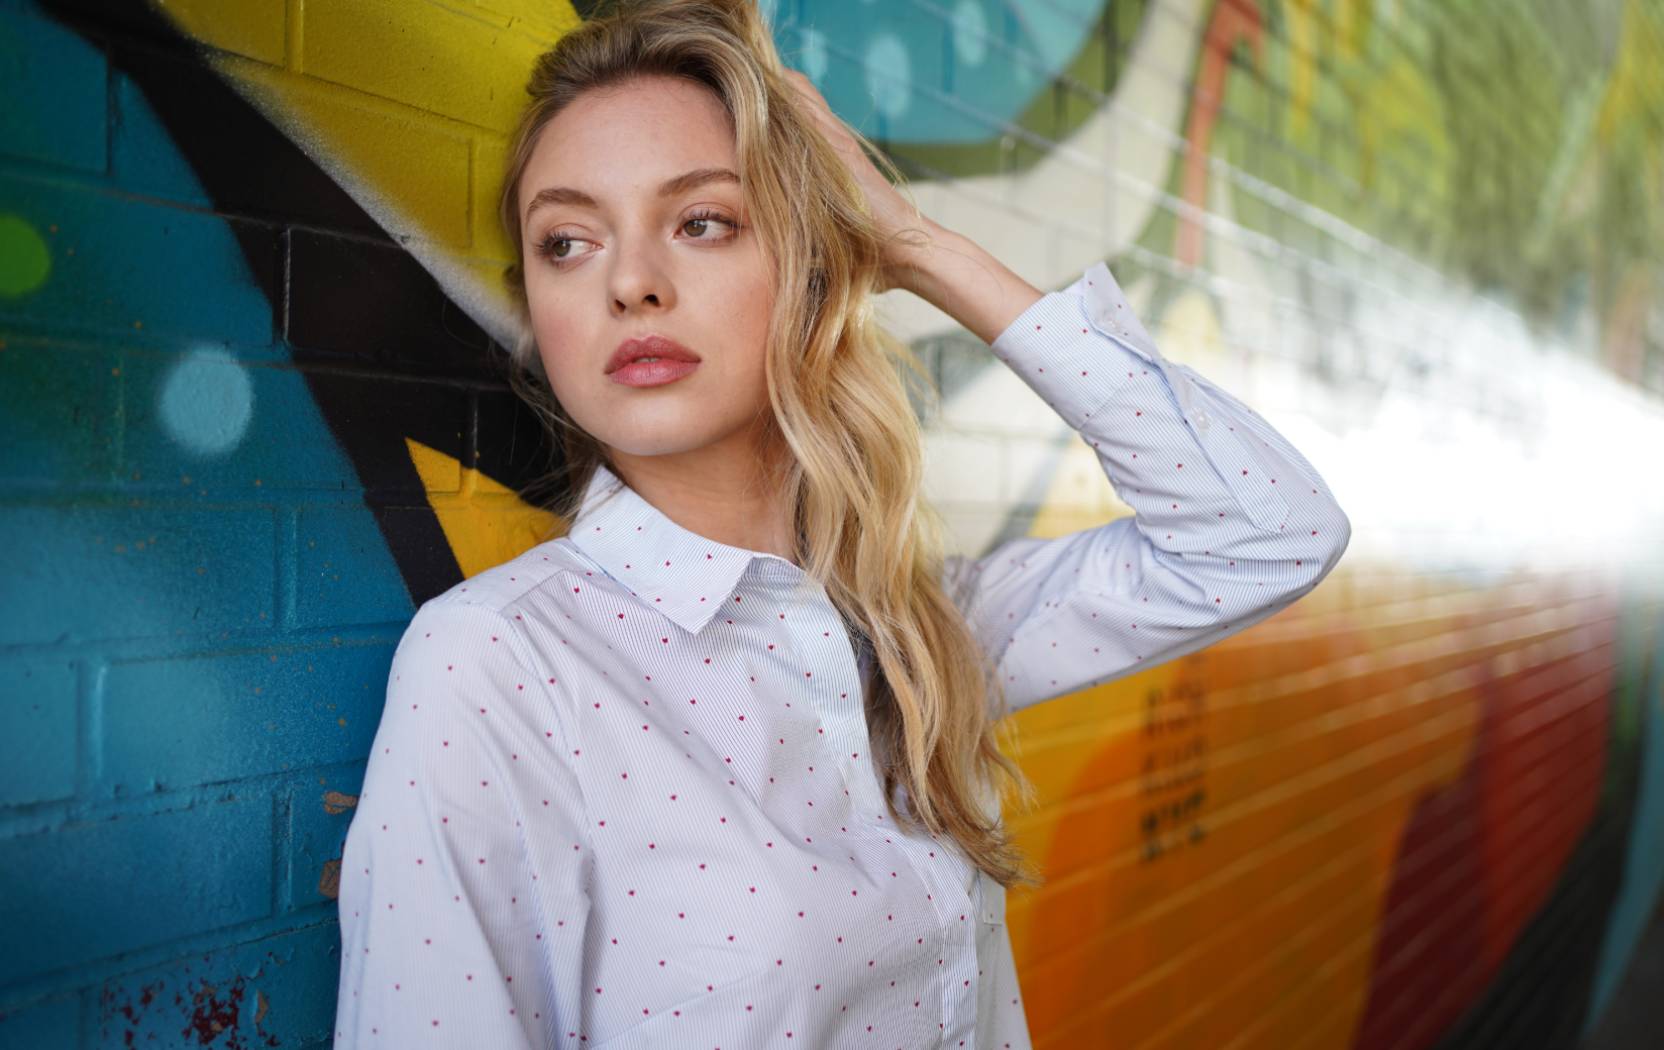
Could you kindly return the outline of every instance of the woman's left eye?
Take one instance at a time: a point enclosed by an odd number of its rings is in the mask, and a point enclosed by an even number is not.
[[[690,227],[697,228],[692,231],[692,240],[723,240],[737,233],[740,227],[738,223],[719,213],[713,212],[699,212],[684,219],[681,228],[687,232]],[[704,236],[713,222],[728,228],[729,233],[720,237]]]

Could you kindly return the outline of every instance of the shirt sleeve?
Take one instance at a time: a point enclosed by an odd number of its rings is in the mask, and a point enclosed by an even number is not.
[[[547,686],[510,619],[488,606],[441,598],[423,604],[401,638],[389,672],[387,698],[343,854],[338,902],[342,950],[334,1048],[475,1046],[517,1050],[578,1044],[579,1012],[590,849],[581,799]]]
[[[983,645],[1013,711],[1110,681],[1192,652],[1261,621],[1310,592],[1337,563],[1350,539],[1350,522],[1317,472],[1292,445],[1253,410],[1187,366],[1164,359],[1132,311],[1107,266],[1099,262],[1066,290],[1046,294],[1015,319],[991,346],[992,352],[1059,413],[1093,449],[1115,492],[1136,514],[1061,537],[1008,539],[980,558],[951,554],[944,562],[944,582]]]

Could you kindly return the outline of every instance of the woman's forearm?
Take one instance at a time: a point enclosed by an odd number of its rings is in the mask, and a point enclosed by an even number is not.
[[[975,242],[928,219],[922,244],[904,252],[905,265],[897,267],[903,287],[934,305],[985,342],[990,344],[1026,309],[1042,296],[1042,292],[1022,279]]]

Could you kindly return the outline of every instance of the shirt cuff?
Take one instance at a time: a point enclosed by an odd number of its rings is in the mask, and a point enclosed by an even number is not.
[[[1166,372],[1166,364],[1135,315],[1107,265],[1099,261],[1066,289],[1047,293],[1014,319],[989,348],[1059,414],[1072,429],[1081,430],[1088,417],[1117,393],[1139,369],[1154,364]]]

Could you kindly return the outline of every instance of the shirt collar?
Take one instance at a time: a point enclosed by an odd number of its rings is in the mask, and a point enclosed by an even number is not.
[[[807,579],[805,572],[789,560],[776,555],[723,544],[680,526],[646,500],[602,463],[595,470],[567,534],[572,543],[644,603],[660,611],[689,633],[696,635],[729,599],[753,561],[759,561],[759,575],[792,583]]]

